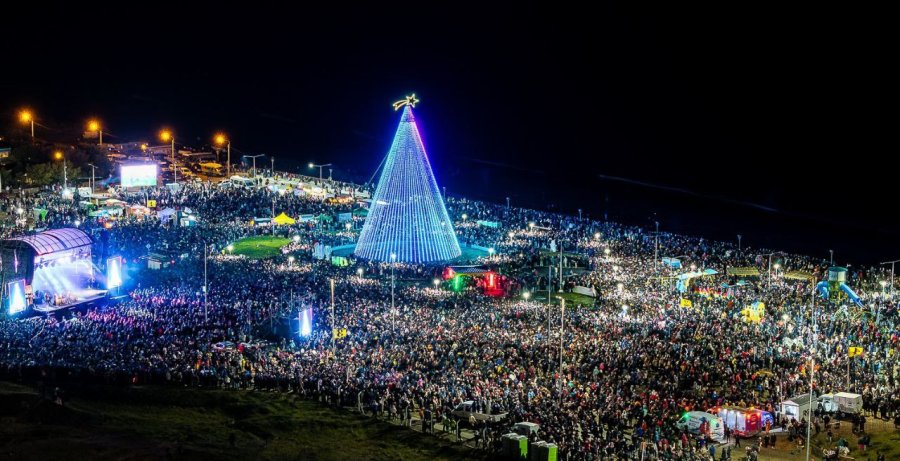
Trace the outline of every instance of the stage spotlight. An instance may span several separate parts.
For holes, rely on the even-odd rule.
[[[122,285],[121,261],[121,257],[115,256],[107,259],[107,289],[112,289]]]
[[[307,337],[311,335],[312,331],[312,308],[308,308],[300,311],[299,316],[299,335],[302,337]]]

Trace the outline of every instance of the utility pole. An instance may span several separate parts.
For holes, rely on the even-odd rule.
[[[331,314],[332,342],[331,340],[332,350],[332,357],[335,353],[335,323],[334,300],[334,279],[332,278],[330,280],[331,300],[331,304],[330,308]]]
[[[562,274],[563,270],[562,259],[563,255],[562,248],[562,241],[560,241],[559,248],[559,272],[558,279],[559,291],[562,292]]]
[[[812,327],[813,338],[812,343],[812,348],[810,356],[810,362],[809,375],[810,379],[809,392],[809,401],[810,405],[808,410],[807,419],[806,461],[810,461],[811,451],[811,431],[813,414],[814,396],[814,385],[815,357],[817,341],[817,321],[815,307],[815,278],[811,278],[811,285]],[[848,390],[849,388],[849,373],[848,375]]]
[[[559,365],[559,392],[560,404],[562,404],[564,384],[563,373],[563,362],[564,340],[564,330],[565,308],[565,299],[561,299],[561,310],[560,333]]]
[[[391,256],[391,309],[392,329],[396,334],[395,313],[395,279],[394,270],[396,255],[392,253]]]
[[[658,261],[659,263],[658,252],[659,247],[658,243],[659,223],[660,222],[656,221],[655,220],[655,269],[659,270],[658,269]]]
[[[204,322],[206,322],[208,318],[208,302],[207,304],[208,296],[208,243],[204,242],[204,283],[203,287],[204,301]]]

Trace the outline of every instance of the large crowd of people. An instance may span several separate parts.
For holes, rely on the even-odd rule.
[[[450,430],[470,421],[455,422],[451,410],[469,400],[480,414],[508,414],[502,425],[472,424],[478,445],[492,450],[514,421],[538,422],[541,439],[557,444],[565,460],[641,459],[693,459],[724,458],[731,448],[718,450],[707,436],[689,433],[677,424],[683,413],[729,405],[760,408],[776,414],[783,400],[809,392],[812,369],[817,392],[846,391],[862,394],[870,413],[891,419],[900,414],[900,328],[895,300],[878,283],[892,277],[883,267],[853,268],[848,281],[861,296],[866,308],[848,307],[816,297],[811,280],[785,276],[788,268],[822,281],[829,262],[793,254],[778,255],[782,271],[770,271],[769,249],[747,247],[577,217],[453,198],[446,199],[461,243],[497,249],[474,260],[516,282],[504,296],[489,296],[473,285],[457,290],[432,284],[443,267],[354,260],[346,267],[313,257],[311,243],[341,244],[348,234],[337,216],[351,211],[355,204],[271,187],[225,187],[196,182],[174,190],[162,187],[115,195],[128,205],[155,200],[157,208],[191,209],[198,223],[189,227],[148,213],[98,221],[74,200],[51,190],[28,194],[11,192],[0,197],[0,209],[8,218],[2,237],[22,235],[33,209],[47,210],[31,224],[41,228],[76,226],[95,236],[94,255],[120,255],[131,262],[126,298],[106,306],[46,316],[2,317],[0,324],[0,377],[7,379],[93,380],[121,384],[148,383],[293,392],[372,415],[404,422],[421,421],[423,430]],[[232,255],[224,249],[242,237],[270,233],[296,239],[285,255],[260,261]],[[257,226],[251,221],[274,213],[324,215],[334,218],[275,227]],[[139,258],[160,251],[188,255],[170,267],[149,271]],[[693,277],[682,292],[674,278],[690,269],[713,269],[718,275]],[[577,287],[591,288],[597,297],[570,297],[564,308],[550,293],[565,294]],[[299,336],[298,313],[313,308],[312,334]],[[741,279],[726,275],[729,267],[756,267],[763,275]],[[814,421],[786,419],[777,423],[804,435],[806,424],[821,424],[821,415]],[[749,319],[741,312],[755,301],[766,305],[761,322]],[[202,294],[204,245],[210,249],[208,294]],[[333,339],[332,325],[348,330],[345,338]],[[661,262],[661,257],[677,257],[682,269]],[[848,347],[863,347],[862,356],[848,358]],[[361,218],[354,215],[349,235],[361,228]],[[498,223],[496,227],[477,224],[476,219]]]

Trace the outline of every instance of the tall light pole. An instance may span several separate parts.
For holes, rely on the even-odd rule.
[[[171,130],[167,129],[163,129],[159,135],[160,139],[164,142],[171,142],[171,157],[172,167],[174,174],[174,184],[178,185],[177,184],[177,176],[178,168],[175,156],[175,139],[174,135]]]
[[[768,258],[767,279],[767,283],[770,287],[771,283],[771,280],[772,276],[771,272],[772,266],[772,256],[776,254],[783,254],[783,252],[780,251],[766,254],[762,254],[761,256],[767,256]]]
[[[806,461],[810,461],[811,449],[811,432],[813,412],[814,392],[815,355],[817,347],[817,321],[815,309],[815,295],[816,287],[814,276],[811,280],[811,295],[812,327],[813,337],[809,371],[810,375],[809,396],[809,400],[810,404],[807,415],[807,438],[806,443],[807,447],[806,454]]]
[[[97,132],[99,136],[99,145],[102,146],[103,144],[103,135],[102,128],[98,120],[90,120],[87,126],[89,132]]]
[[[219,133],[214,136],[214,143],[219,146],[225,145],[227,150],[226,167],[226,174],[229,179],[231,175],[230,168],[230,156],[231,144],[229,136],[228,138],[224,133]]]
[[[332,164],[315,164],[311,161],[308,165],[308,168],[311,169],[318,168],[319,170],[319,179],[323,181],[323,168],[332,166]]]
[[[32,112],[26,109],[27,110],[22,110],[19,114],[19,120],[23,123],[30,124],[32,142],[34,142],[35,134],[34,128],[35,122]]]
[[[67,167],[65,159],[62,151],[56,151],[54,154],[54,158],[57,160],[61,160],[63,163],[64,180],[64,184],[63,193],[65,194],[68,189],[67,182]]]
[[[830,257],[830,266],[832,266],[834,265],[833,254],[834,253],[833,250],[829,249]]]
[[[275,158],[274,156],[270,156],[271,164],[271,174],[274,178],[274,166]]]
[[[332,349],[332,357],[335,353],[335,322],[334,299],[334,280],[332,277],[330,280],[331,303],[330,307],[331,319],[332,339],[331,343]]]
[[[563,362],[564,340],[564,330],[565,308],[565,299],[561,297],[561,309],[560,332],[559,367],[559,384],[560,404],[562,404],[564,383],[563,385]]]
[[[741,244],[742,236],[741,234],[737,234],[738,245],[739,249],[738,247],[739,253],[741,250]]]
[[[95,170],[96,166],[94,164],[88,163],[87,165],[91,167],[92,168],[91,185],[91,195],[93,195],[95,188]]]
[[[392,326],[392,330],[396,331],[395,330],[395,280],[394,269],[396,257],[396,253],[391,253],[390,257],[391,259],[391,304]]]
[[[883,262],[882,261],[881,265],[885,265],[890,264],[891,266],[891,274],[890,287],[891,299],[893,299],[894,295],[894,274],[895,264],[900,261],[900,259],[891,261]]]
[[[655,269],[658,269],[658,261],[659,263],[658,252],[659,247],[658,243],[659,223],[659,222],[655,220]]]
[[[266,154],[258,154],[256,155],[245,155],[245,157],[250,158],[252,159],[253,163],[253,172],[254,182],[256,185],[257,181],[257,176],[256,163],[256,158],[264,156]]]
[[[885,289],[887,285],[887,281],[883,280],[879,282],[881,286],[882,290],[880,302],[876,316],[876,329],[880,322],[880,314],[882,309],[884,305]]]
[[[203,286],[204,302],[204,321],[207,321],[208,317],[208,302],[207,304],[208,296],[208,243],[204,241],[204,282]]]

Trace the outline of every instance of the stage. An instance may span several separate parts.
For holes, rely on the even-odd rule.
[[[73,293],[72,299],[67,302],[57,305],[41,303],[33,305],[33,312],[44,314],[49,314],[82,306],[92,304],[105,299],[107,296],[108,291],[102,290],[85,289]]]

